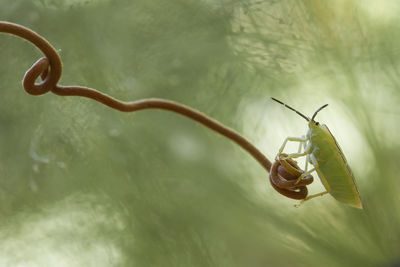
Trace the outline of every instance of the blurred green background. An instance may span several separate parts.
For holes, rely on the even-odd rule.
[[[300,209],[292,206],[297,202],[279,195],[269,185],[268,174],[256,161],[234,144],[196,123],[175,114],[154,110],[123,114],[89,100],[76,97],[64,98],[49,94],[37,98],[26,94],[20,83],[24,73],[41,55],[32,45],[12,36],[0,35],[0,87],[2,95],[0,111],[0,266],[393,266],[400,261],[400,204],[399,173],[400,145],[399,133],[400,67],[399,2],[395,0],[286,1],[208,0],[64,0],[2,0],[0,18],[31,28],[46,38],[59,50],[65,68],[60,84],[89,86],[126,101],[155,97],[178,101],[201,111],[242,133],[272,160],[286,136],[298,136],[306,133],[307,125],[304,119],[268,99],[271,95],[310,115],[322,104],[329,103],[329,107],[318,115],[318,120],[328,125],[340,144],[354,172],[365,209],[359,210],[340,204],[328,195],[306,203]],[[310,190],[314,193],[322,189],[317,178]]]

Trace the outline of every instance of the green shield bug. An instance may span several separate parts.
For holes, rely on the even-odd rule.
[[[300,142],[300,147],[298,153],[289,154],[286,158],[296,158],[306,156],[306,163],[305,172],[298,178],[297,183],[309,174],[316,171],[326,191],[308,196],[302,200],[300,204],[307,200],[330,193],[337,201],[363,210],[363,207],[358,190],[355,183],[354,177],[345,157],[338,144],[326,125],[320,124],[314,120],[318,112],[324,108],[329,104],[326,104],[316,110],[311,119],[301,113],[293,108],[274,98],[271,98],[275,101],[294,111],[299,115],[308,121],[309,129],[305,137],[287,137],[281,147],[278,153],[277,158],[282,154],[287,142]],[[313,165],[313,168],[307,171],[307,166],[309,162]]]

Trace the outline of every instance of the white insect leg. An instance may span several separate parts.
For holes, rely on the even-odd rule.
[[[317,167],[315,167],[311,169],[310,170],[303,173],[297,180],[295,184],[295,185],[299,183],[303,178],[315,171],[316,171]]]
[[[301,153],[304,148],[305,151],[306,147],[306,142],[299,142],[298,154],[299,153]],[[307,139],[305,135],[304,134],[301,138],[305,140]]]
[[[307,172],[308,168],[308,163],[310,160],[310,154],[307,154],[306,159],[304,171]]]
[[[308,169],[308,164],[310,160],[310,154],[307,154],[306,158],[304,171],[306,172]],[[309,143],[303,143],[303,148],[305,152],[307,149],[307,145],[310,145],[310,141]],[[301,137],[306,138],[306,136],[304,135]],[[299,152],[301,152],[300,150]]]
[[[328,184],[326,187],[325,185],[326,191],[321,192],[316,194],[311,195],[306,197],[305,199],[301,200],[299,204],[294,206],[298,207],[306,201],[316,197],[322,196],[326,194],[330,193],[331,190]],[[318,169],[318,163],[315,159],[315,158],[311,153],[310,157],[311,161],[315,167],[314,170]]]
[[[308,155],[311,148],[311,144],[312,143],[308,142],[305,148],[304,152],[300,153],[296,153],[290,154],[285,158],[296,158]]]
[[[278,158],[282,153],[288,141],[296,142],[300,142],[300,144],[308,141],[309,140],[305,138],[293,137],[287,137],[283,143],[280,149],[279,150],[277,157]]]
[[[305,142],[299,142],[299,146],[298,151],[297,153],[301,153],[302,152],[303,144]],[[303,137],[302,136],[302,138],[303,138]]]
[[[292,158],[296,158],[304,156],[306,156],[306,167],[305,171],[297,180],[295,184],[297,184],[305,177],[317,169],[315,167],[307,172],[307,160],[309,160],[310,156],[311,142],[306,143],[308,144],[304,144],[305,148],[305,151],[301,153],[296,153],[290,154],[284,159]],[[318,164],[317,162],[316,164]]]

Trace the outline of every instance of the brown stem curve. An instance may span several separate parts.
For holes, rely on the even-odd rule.
[[[100,92],[94,89],[81,86],[62,86],[57,84],[60,79],[62,72],[62,62],[57,52],[51,44],[45,39],[33,31],[20,25],[4,21],[0,21],[0,32],[12,34],[29,41],[42,51],[46,58],[39,59],[26,73],[23,80],[23,85],[26,92],[32,95],[41,95],[50,91],[55,94],[62,96],[79,96],[89,98],[101,103],[111,108],[124,112],[133,112],[146,109],[160,109],[174,112],[194,120],[231,140],[240,146],[261,164],[262,167],[269,172],[271,167],[271,163],[264,155],[264,154],[237,132],[200,112],[182,104],[167,100],[154,98],[140,100],[132,102],[126,102],[120,101],[106,94]],[[41,83],[37,84],[34,81],[40,76],[44,79]]]

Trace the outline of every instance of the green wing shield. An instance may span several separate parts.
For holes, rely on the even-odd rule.
[[[362,209],[363,208],[361,200],[355,181],[353,174],[342,151],[326,125],[322,125],[314,129],[318,132],[312,135],[311,140],[313,148],[313,154],[318,163],[317,173],[325,187],[329,187],[330,193],[336,200],[354,207]]]

